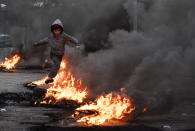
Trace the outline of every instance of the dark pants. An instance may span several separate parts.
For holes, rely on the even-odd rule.
[[[57,55],[52,53],[51,52],[50,57],[52,60],[54,64],[51,65],[51,68],[48,76],[51,78],[54,78],[57,74],[59,70],[60,66],[63,56],[59,55]]]

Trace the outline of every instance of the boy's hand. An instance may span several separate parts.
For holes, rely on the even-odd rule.
[[[80,49],[80,45],[76,45],[76,49]]]

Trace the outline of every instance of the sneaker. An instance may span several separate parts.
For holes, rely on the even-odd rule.
[[[52,83],[54,80],[52,78],[48,78],[45,82],[47,84]]]

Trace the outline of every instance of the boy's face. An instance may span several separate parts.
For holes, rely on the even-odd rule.
[[[59,36],[61,33],[61,29],[59,28],[57,29],[56,29],[53,31],[56,36]]]

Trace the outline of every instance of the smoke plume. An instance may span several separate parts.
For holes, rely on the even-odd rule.
[[[178,102],[193,96],[194,92],[193,76],[195,76],[193,69],[195,65],[195,41],[194,37],[195,31],[195,0],[189,0],[119,0],[115,1],[111,0],[106,0],[102,1],[96,0],[75,0],[59,1],[61,0],[52,1],[43,8],[31,6],[33,1],[15,0],[14,2],[10,0],[7,11],[6,20],[8,31],[16,40],[25,44],[25,50],[33,50],[28,56],[31,57],[34,51],[32,48],[31,43],[40,39],[49,33],[49,26],[56,18],[60,18],[64,23],[66,32],[77,37],[85,47],[85,57],[77,57],[76,61],[73,65],[73,71],[78,77],[82,77],[84,82],[88,86],[92,96],[101,94],[103,92],[118,91],[122,88],[126,88],[126,91],[141,108],[147,107],[155,113],[161,113],[162,111],[168,111]]]

